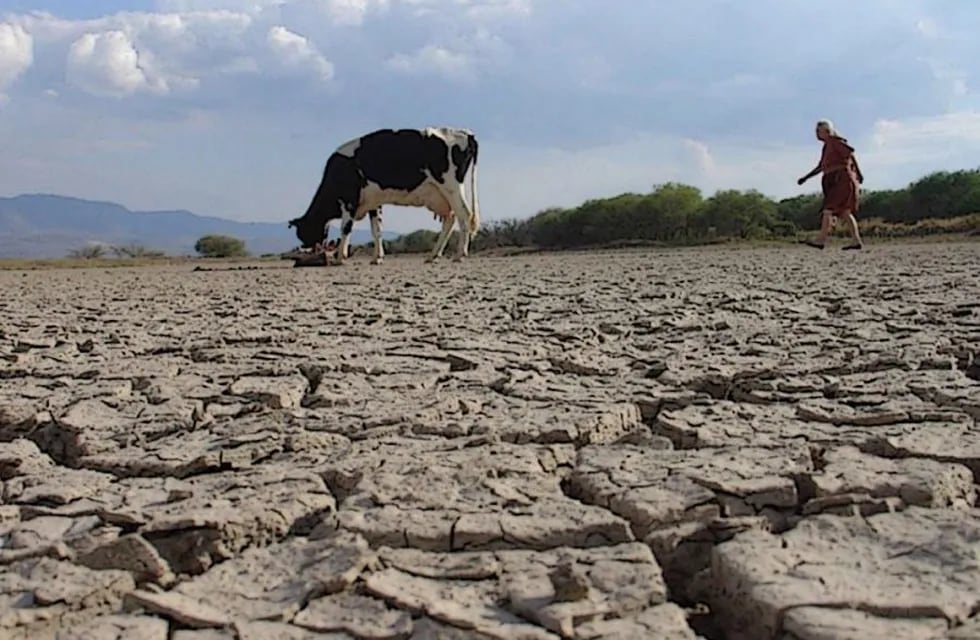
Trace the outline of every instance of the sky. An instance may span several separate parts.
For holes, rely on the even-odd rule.
[[[585,199],[652,190],[654,185],[675,180],[697,186],[708,195],[721,188],[755,188],[777,198],[817,189],[817,182],[798,188],[795,179],[815,166],[820,148],[812,133],[816,119],[830,118],[857,149],[868,189],[901,187],[930,171],[980,167],[980,3],[957,0],[263,0],[1,0],[0,5],[0,195],[51,193],[117,202],[133,209],[182,209],[244,221],[285,221],[306,211],[330,152],[345,141],[378,128],[458,126],[474,130],[480,141],[479,194],[482,219],[524,218],[550,206],[574,206]],[[385,229],[439,228],[425,209],[386,208]]]

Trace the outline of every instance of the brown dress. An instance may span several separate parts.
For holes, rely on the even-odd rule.
[[[855,163],[853,159],[854,149],[847,143],[846,139],[835,136],[825,140],[819,167],[823,170],[822,179],[823,200],[822,211],[829,211],[838,216],[848,212],[856,215],[859,205],[859,185]],[[833,169],[843,164],[843,168]]]

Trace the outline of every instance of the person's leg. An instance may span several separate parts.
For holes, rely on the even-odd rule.
[[[820,234],[817,240],[819,244],[824,245],[827,243],[829,235],[831,231],[834,217],[834,212],[830,210],[824,210],[822,213]]]
[[[832,220],[834,213],[828,209],[822,211],[820,234],[816,240],[807,240],[803,243],[816,248],[823,249],[827,241],[831,228]]]
[[[845,212],[844,216],[848,223],[851,231],[852,239],[852,243],[844,247],[845,250],[862,248],[863,244],[860,236],[858,224],[854,215],[849,211]]]

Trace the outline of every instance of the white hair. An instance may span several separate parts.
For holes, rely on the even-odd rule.
[[[830,135],[837,135],[837,131],[832,121],[828,119],[822,119],[817,121],[816,125],[818,128],[822,126],[825,127]]]

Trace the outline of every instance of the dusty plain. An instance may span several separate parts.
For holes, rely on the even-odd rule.
[[[420,257],[390,258],[378,268],[359,256],[343,267],[293,269],[287,261],[196,271],[190,266],[0,272],[0,634],[3,640],[183,640],[651,638],[655,639],[800,640],[980,638],[980,427],[980,243],[874,245],[862,254],[801,248],[716,248],[551,254],[424,265]]]

